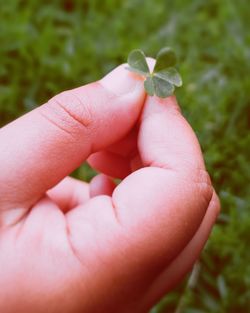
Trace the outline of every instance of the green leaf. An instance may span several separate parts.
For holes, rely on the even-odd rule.
[[[154,85],[152,77],[147,77],[145,81],[144,82],[144,87],[148,95],[152,96],[154,95],[154,91],[155,91]]]
[[[158,53],[156,59],[156,63],[154,68],[154,72],[158,72],[163,70],[169,67],[171,67],[175,65],[177,60],[176,61],[176,56],[173,50],[169,47],[164,47],[166,48],[162,48]]]
[[[129,56],[127,61],[129,65],[133,70],[135,72],[145,75],[149,73],[149,69],[148,65],[146,61],[146,58],[142,50],[137,49],[130,52]]]
[[[160,97],[161,98],[165,98],[172,95],[174,92],[174,87],[172,84],[165,80],[156,76],[153,77],[153,82],[156,96]]]
[[[140,75],[144,76],[148,73],[146,73],[135,68],[133,68],[128,66],[124,68],[132,72]]]
[[[174,85],[178,87],[182,86],[182,79],[180,75],[176,69],[172,67],[169,68],[158,72],[153,73],[155,74],[153,75],[169,82]]]
[[[155,95],[161,98],[165,98],[173,94],[175,89],[175,86],[180,87],[182,84],[182,80],[180,75],[176,69],[172,66],[176,64],[176,57],[174,52],[170,47],[165,47],[159,51],[157,56],[156,63],[153,73],[150,72],[144,53],[138,49],[131,52],[128,57],[128,65],[130,66],[125,68],[140,75],[146,78],[144,82],[144,87],[148,95],[152,96]]]

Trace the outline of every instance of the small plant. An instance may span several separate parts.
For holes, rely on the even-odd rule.
[[[152,96],[155,95],[161,98],[165,98],[172,95],[175,89],[175,86],[180,87],[182,84],[182,80],[180,75],[177,70],[173,67],[176,63],[176,56],[173,50],[169,47],[165,47],[160,50],[157,55],[155,65],[153,70],[151,73],[148,66],[145,55],[142,50],[137,49],[130,52],[127,62],[129,66],[127,69],[145,77],[144,87],[148,95]]]

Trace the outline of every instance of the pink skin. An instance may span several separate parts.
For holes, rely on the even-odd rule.
[[[0,312],[11,313],[35,313],[130,312],[145,312],[167,292],[173,288],[190,269],[197,258],[208,237],[219,211],[219,202],[207,174],[198,142],[191,128],[181,114],[174,97],[161,100],[155,97],[146,97],[141,78],[126,71],[123,64],[99,81],[58,95],[45,104],[4,127],[0,132]],[[66,177],[86,159],[95,168],[103,173],[93,179],[90,184]],[[124,179],[117,187],[109,176]]]

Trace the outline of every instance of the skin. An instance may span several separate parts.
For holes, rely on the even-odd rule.
[[[59,94],[43,105],[4,127],[0,131],[0,312],[11,313],[31,313],[133,312],[147,312],[154,303],[175,286],[192,267],[208,237],[219,211],[219,202],[205,168],[201,151],[194,132],[181,114],[175,98],[160,99],[146,96],[141,78],[125,70],[122,64],[100,81]],[[66,176],[86,160],[101,173],[88,184]],[[111,176],[123,180],[117,187]]]

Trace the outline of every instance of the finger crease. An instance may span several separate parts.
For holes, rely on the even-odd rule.
[[[82,120],[78,118],[63,105],[62,104],[61,102],[55,99],[52,100],[65,112],[75,121],[82,126],[82,127],[87,128],[90,123],[91,122],[85,121],[83,122]],[[80,101],[78,98],[77,99]]]
[[[73,134],[65,127],[63,127],[62,123],[57,122],[48,116],[49,115],[44,114],[44,113],[42,110],[38,113],[40,113],[42,117],[43,117],[53,125],[57,127],[57,128],[61,130],[65,133],[65,132],[71,136],[73,138],[74,138]]]

